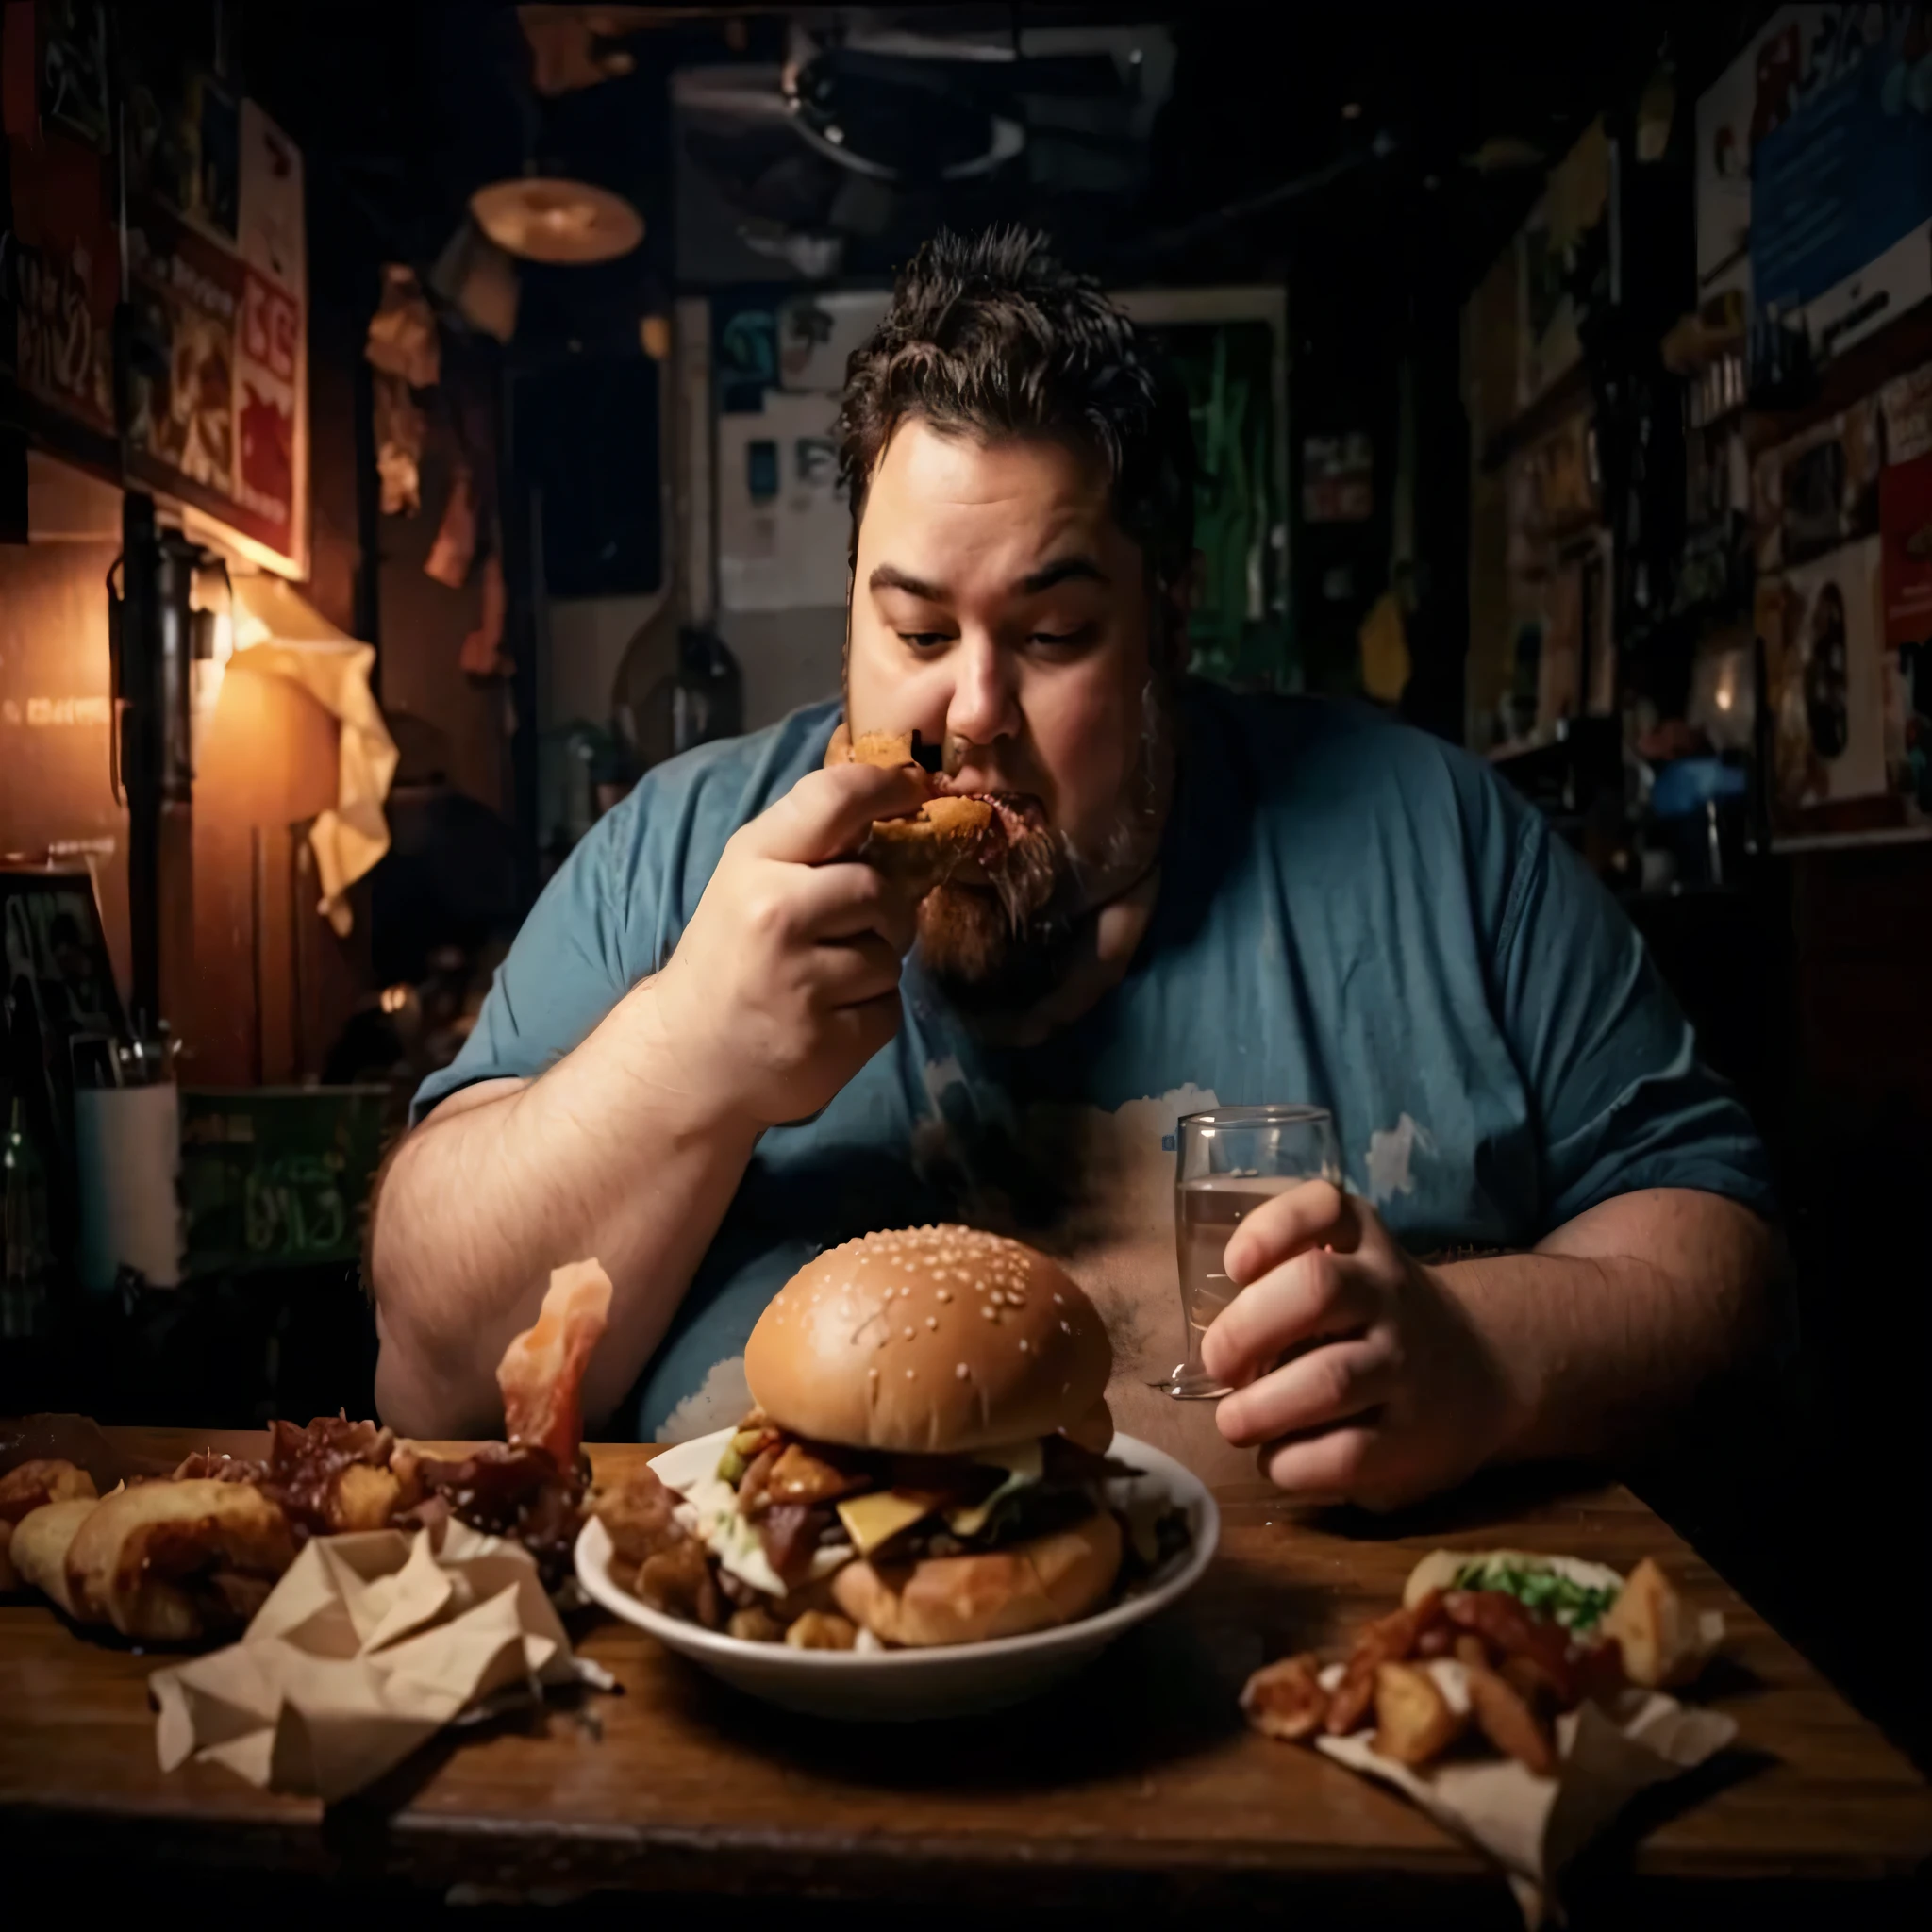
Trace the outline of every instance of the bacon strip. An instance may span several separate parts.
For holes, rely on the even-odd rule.
[[[507,1438],[510,1444],[540,1447],[548,1453],[560,1471],[574,1467],[582,1436],[581,1383],[588,1361],[608,1323],[612,1284],[595,1259],[567,1265],[553,1271],[537,1324],[512,1340],[498,1365],[497,1379],[504,1400]]]

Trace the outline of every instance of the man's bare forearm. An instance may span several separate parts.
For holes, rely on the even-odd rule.
[[[646,981],[625,997],[582,1044],[538,1078],[456,1096],[407,1139],[387,1174],[376,1203],[370,1257],[381,1342],[376,1400],[386,1421],[420,1436],[491,1433],[501,1424],[492,1372],[508,1341],[534,1319],[552,1267],[594,1256],[614,1282],[610,1324],[586,1375],[585,1409],[597,1418],[610,1413],[661,1339],[733,1196],[756,1141],[756,1126],[716,1112],[682,1077]]]
[[[1534,1253],[1450,1264],[1438,1272],[1500,1363],[1516,1409],[1507,1455],[1513,1460],[1608,1454],[1682,1407],[1761,1336],[1780,1250],[1772,1231],[1751,1212],[1721,1197],[1691,1190],[1642,1190],[1605,1203],[1552,1232]]]

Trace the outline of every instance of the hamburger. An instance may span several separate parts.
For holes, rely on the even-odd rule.
[[[745,1375],[756,1406],[720,1452],[714,1439],[665,1452],[641,1484],[598,1505],[621,1563],[638,1562],[635,1591],[647,1603],[745,1637],[808,1647],[933,1646],[1015,1636],[1087,1616],[1114,1592],[1127,1567],[1186,1536],[1177,1517],[1135,1552],[1101,1486],[1136,1472],[1106,1455],[1114,1432],[1104,1396],[1112,1353],[1092,1303],[1053,1261],[1018,1242],[953,1224],[867,1235],[819,1256],[791,1280],[762,1314],[746,1346]]]

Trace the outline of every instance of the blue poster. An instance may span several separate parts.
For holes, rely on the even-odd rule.
[[[1754,307],[1802,308],[1855,275],[1932,217],[1932,35],[1922,5],[1791,9],[1802,19],[1769,40],[1759,56],[1759,116],[1777,121],[1752,147],[1750,245]],[[1789,85],[1767,102],[1765,56],[1788,39],[1796,58],[1782,69]]]

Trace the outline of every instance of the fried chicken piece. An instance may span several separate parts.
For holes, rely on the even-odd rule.
[[[1558,1702],[1566,1708],[1576,1701],[1575,1672],[1568,1634],[1557,1624],[1536,1616],[1512,1595],[1493,1591],[1453,1591],[1442,1593],[1441,1609],[1452,1624],[1479,1636],[1495,1658],[1524,1657],[1531,1660],[1547,1678]]]
[[[1467,1681],[1474,1721],[1491,1743],[1538,1775],[1550,1776],[1556,1774],[1557,1761],[1553,1735],[1520,1690],[1501,1674],[1476,1664],[1467,1667]]]
[[[272,1585],[294,1560],[295,1543],[289,1521],[279,1507],[251,1484],[201,1479],[142,1483],[100,1502],[80,1524],[66,1553],[64,1582],[77,1621],[110,1624],[126,1638],[146,1641],[192,1641],[245,1622],[240,1606],[257,1595],[241,1578],[260,1579]]]
[[[1358,1635],[1324,1723],[1328,1735],[1345,1735],[1359,1727],[1374,1698],[1375,1671],[1384,1663],[1404,1661],[1413,1655],[1423,1630],[1435,1624],[1441,1611],[1441,1594],[1433,1591],[1413,1608],[1401,1608],[1369,1624]]]
[[[591,1513],[603,1523],[609,1536],[618,1565],[633,1569],[687,1536],[674,1519],[677,1499],[647,1466],[627,1477],[622,1484],[599,1493],[591,1503]]]
[[[675,1543],[650,1556],[640,1567],[633,1593],[651,1607],[715,1630],[723,1621],[722,1604],[711,1567],[701,1542],[686,1535]]]
[[[1329,1706],[1329,1695],[1320,1685],[1321,1660],[1309,1653],[1284,1658],[1255,1671],[1246,1681],[1239,1703],[1252,1728],[1271,1738],[1292,1741],[1305,1740],[1320,1729]]]
[[[849,1619],[838,1614],[808,1610],[785,1628],[784,1641],[787,1646],[799,1649],[850,1651],[856,1646],[858,1628]]]

